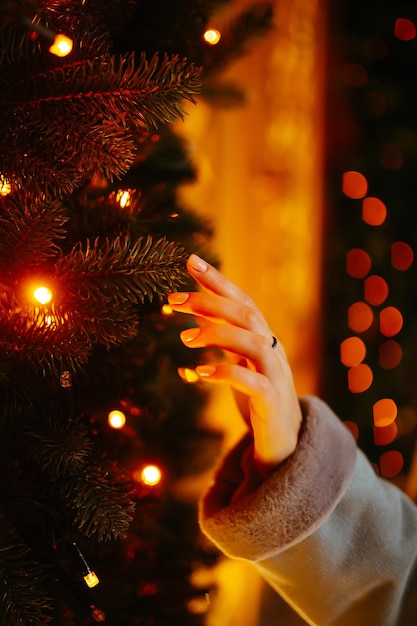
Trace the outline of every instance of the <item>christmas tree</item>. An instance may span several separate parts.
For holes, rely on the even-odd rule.
[[[212,13],[226,2],[134,2],[127,0],[100,2],[47,0],[34,4],[24,1],[0,3],[1,144],[0,157],[0,400],[0,563],[2,595],[0,621],[3,626],[53,624],[66,626],[97,623],[158,625],[202,623],[210,581],[196,583],[195,574],[214,564],[217,554],[199,535],[194,504],[177,496],[175,481],[203,470],[213,458],[219,436],[199,424],[198,416],[206,398],[200,387],[187,385],[176,375],[179,365],[184,381],[201,355],[180,347],[177,336],[182,323],[163,305],[166,294],[187,284],[185,260],[191,250],[208,254],[211,228],[178,203],[178,187],[196,175],[184,145],[173,132],[173,122],[183,115],[185,101],[195,102],[197,95],[226,100],[240,96],[238,87],[216,84],[215,72],[244,50],[254,35],[260,35],[270,26],[271,12],[268,3],[249,8],[231,21],[216,48],[202,41]]]

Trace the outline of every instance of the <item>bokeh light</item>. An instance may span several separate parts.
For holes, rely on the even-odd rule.
[[[414,23],[410,19],[404,18],[399,18],[395,20],[394,31],[394,35],[399,39],[403,41],[410,41],[416,37],[416,27]]]
[[[367,194],[368,188],[368,184],[367,180],[364,175],[357,171],[348,171],[343,173],[342,182],[342,190],[345,195],[350,198],[355,199],[363,198]]]
[[[73,43],[71,39],[63,34],[57,34],[54,39],[53,43],[49,48],[49,52],[59,57],[65,57],[71,52],[73,47]]]
[[[182,380],[187,383],[194,383],[200,381],[200,379],[197,373],[193,369],[184,367],[180,367],[179,369],[178,367],[178,373]]]
[[[381,276],[373,275],[366,278],[364,282],[364,297],[367,302],[373,305],[379,305],[383,303],[386,299],[389,291],[388,286],[385,280]]]
[[[401,313],[397,308],[392,306],[388,306],[381,311],[379,317],[379,322],[380,330],[381,334],[387,337],[392,337],[399,333],[402,328],[403,324],[403,317]]]
[[[373,381],[373,373],[371,369],[367,364],[362,363],[350,368],[347,373],[348,381],[348,389],[353,393],[361,393],[367,390],[371,385]]]
[[[386,219],[387,215],[387,210],[386,206],[383,201],[378,198],[374,197],[367,197],[363,199],[362,208],[362,217],[363,221],[370,225],[374,226],[378,226],[383,224]]]
[[[43,305],[48,303],[51,302],[53,295],[52,291],[49,287],[45,286],[40,286],[35,288],[33,292],[33,296],[38,303],[43,304]]]
[[[397,241],[392,244],[391,249],[391,266],[400,271],[405,271],[410,268],[414,261],[414,254],[413,250],[410,245],[402,241]]]
[[[391,478],[398,475],[401,471],[404,465],[404,458],[400,451],[390,450],[382,454],[379,460],[380,475],[386,478]]]
[[[221,38],[221,34],[219,30],[212,28],[205,30],[203,37],[205,41],[211,45],[215,45],[219,42]]]
[[[380,446],[387,445],[391,443],[396,439],[398,432],[398,426],[395,420],[386,426],[382,427],[374,426],[373,432],[374,434],[374,440],[375,444]]]
[[[352,367],[357,365],[363,361],[366,355],[366,347],[364,343],[359,337],[353,336],[354,337],[349,337],[342,341],[340,345],[340,360],[344,365],[348,367]]]
[[[366,302],[358,301],[349,306],[347,314],[348,314],[348,325],[351,330],[355,332],[360,333],[364,332],[370,328],[374,320],[374,316],[373,312],[371,308]]]
[[[364,278],[368,274],[370,270],[372,265],[370,256],[365,250],[358,248],[353,248],[349,250],[346,256],[346,270],[349,275],[355,278]]]
[[[398,409],[396,403],[390,398],[383,398],[374,403],[373,408],[373,415],[374,425],[379,427],[383,427],[387,426],[393,422],[396,418],[398,413]]]
[[[161,479],[162,475],[161,470],[155,465],[146,465],[141,471],[141,479],[143,483],[149,486],[153,486],[159,483]]]
[[[111,428],[115,429],[119,429],[123,428],[126,422],[126,417],[124,413],[122,411],[118,410],[113,410],[108,413],[108,423]]]
[[[394,340],[387,340],[380,344],[378,357],[380,368],[387,370],[392,369],[398,366],[402,359],[403,354],[402,349],[398,342]]]

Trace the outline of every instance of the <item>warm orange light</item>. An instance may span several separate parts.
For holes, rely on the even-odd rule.
[[[365,250],[358,248],[354,248],[349,250],[346,256],[346,270],[349,275],[355,278],[364,278],[369,272],[371,268],[371,259],[369,255]]]
[[[372,275],[365,279],[364,284],[364,297],[366,301],[373,305],[379,305],[383,303],[386,299],[388,295],[388,286],[385,280],[381,277],[376,275]]]
[[[118,190],[116,196],[116,200],[121,208],[123,209],[128,207],[131,205],[132,199],[131,192],[128,190]]]
[[[357,423],[352,421],[343,421],[344,424],[355,438],[355,440],[358,440],[359,434],[359,428]]]
[[[33,296],[38,303],[42,304],[46,304],[50,302],[52,300],[53,294],[51,289],[45,286],[40,286],[33,290]]]
[[[221,34],[219,30],[212,28],[206,30],[203,36],[204,40],[211,45],[215,45],[219,42],[221,38]]]
[[[397,406],[395,402],[390,398],[383,398],[374,403],[373,408],[373,413],[374,425],[380,427],[385,427],[394,422],[397,416],[398,412]]]
[[[6,196],[11,193],[11,184],[8,180],[3,177],[0,176],[0,195],[2,196]]]
[[[366,355],[366,347],[364,343],[360,338],[356,337],[347,337],[340,345],[340,359],[343,364],[348,367],[356,366],[363,361]]]
[[[390,450],[381,455],[379,462],[380,473],[383,477],[390,478],[398,475],[401,471],[404,465],[404,459],[402,454],[398,451]]]
[[[348,309],[348,325],[351,330],[359,333],[364,332],[370,328],[374,320],[374,315],[370,306],[364,302],[359,301],[352,304]]]
[[[126,422],[126,417],[124,413],[122,411],[118,410],[113,410],[109,412],[108,417],[108,423],[112,429],[122,429]]]
[[[373,373],[370,367],[366,364],[362,363],[358,365],[353,367],[348,370],[348,386],[349,390],[353,393],[361,393],[367,390],[371,385],[373,381]]]
[[[395,36],[399,39],[405,41],[413,40],[416,36],[416,27],[414,23],[410,20],[406,18],[399,18],[395,20],[394,32]]]
[[[342,190],[345,195],[350,198],[355,199],[363,198],[367,194],[368,188],[368,184],[367,180],[364,175],[357,171],[348,171],[343,173],[342,182]]]
[[[386,206],[383,201],[378,198],[374,197],[368,197],[363,200],[362,207],[362,217],[363,221],[370,225],[374,226],[378,226],[383,224],[386,218],[387,214],[387,210]]]
[[[91,571],[85,575],[84,579],[86,583],[89,588],[92,588],[99,584],[99,580],[95,572]]]
[[[380,330],[381,334],[387,337],[391,337],[399,333],[403,325],[403,317],[399,310],[393,306],[389,306],[380,311]]]
[[[141,472],[141,479],[143,483],[150,486],[154,486],[160,482],[162,475],[160,470],[157,466],[153,465],[146,465]]]
[[[398,342],[394,340],[389,340],[383,342],[379,347],[379,364],[382,368],[387,370],[392,369],[398,366],[402,359],[402,349]]]
[[[52,44],[49,49],[49,52],[59,57],[64,57],[68,55],[72,50],[73,44],[72,40],[68,37],[60,33],[56,35]]]
[[[190,383],[194,383],[200,380],[200,379],[197,373],[192,369],[188,368],[181,367],[179,368],[178,369],[178,373],[184,382]]]
[[[414,254],[413,250],[410,245],[401,241],[397,241],[392,244],[391,249],[391,265],[396,269],[401,271],[405,271],[409,269],[412,264],[414,260]]]
[[[386,426],[382,427],[374,426],[374,441],[376,445],[387,445],[395,440],[397,436],[398,432],[398,427],[396,421],[395,421],[390,424]]]
[[[173,316],[174,315],[174,311],[170,305],[168,304],[164,304],[161,308],[161,312],[164,316],[169,317]]]

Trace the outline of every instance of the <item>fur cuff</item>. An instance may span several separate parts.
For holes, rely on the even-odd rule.
[[[255,561],[262,560],[287,548],[314,532],[335,508],[345,492],[354,468],[357,450],[355,441],[349,431],[324,402],[314,397],[300,398],[304,419],[297,448],[293,455],[283,462],[272,475],[256,487],[252,493],[236,500],[232,497],[243,480],[242,457],[253,442],[249,435],[245,436],[227,456],[217,474],[214,484],[202,500],[200,510],[200,526],[205,533],[226,555]]]

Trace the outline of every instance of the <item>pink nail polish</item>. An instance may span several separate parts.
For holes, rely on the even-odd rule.
[[[168,300],[169,304],[174,305],[180,305],[185,303],[189,298],[190,294],[185,292],[176,292],[168,295]]]
[[[188,262],[191,267],[197,271],[205,272],[208,268],[208,264],[196,254],[193,254],[189,257]]]

